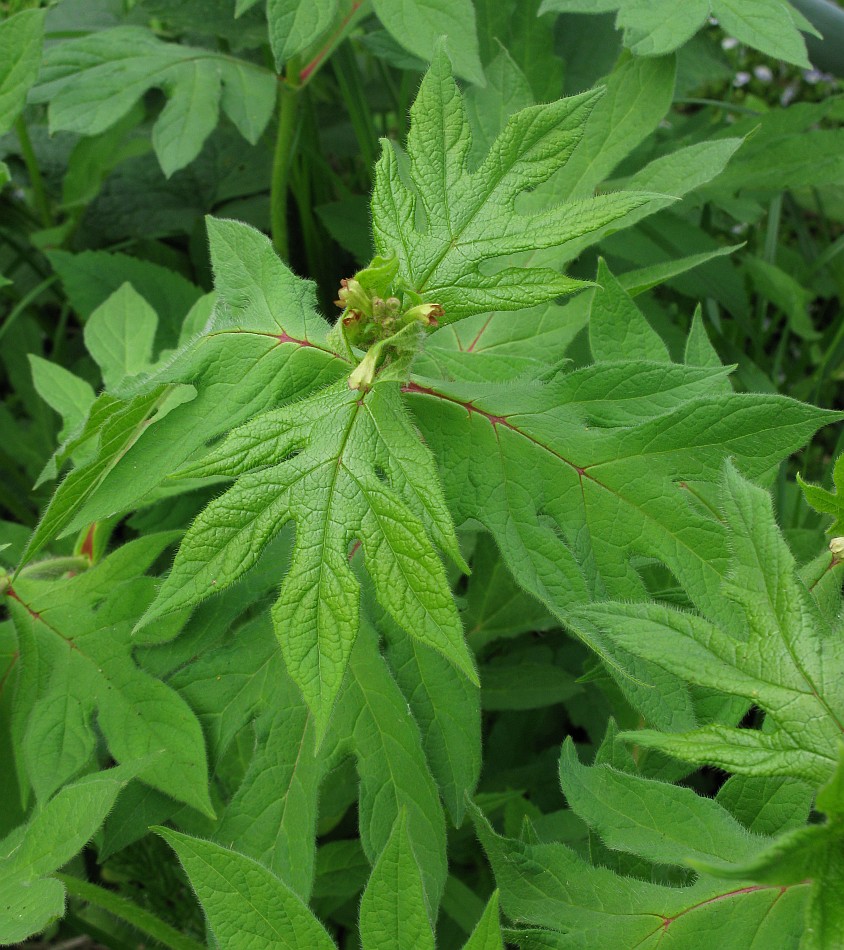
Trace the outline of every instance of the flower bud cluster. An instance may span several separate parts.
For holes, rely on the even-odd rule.
[[[399,290],[400,297],[393,293],[401,284],[397,281],[399,262],[395,254],[388,257],[376,256],[369,265],[351,277],[342,280],[335,303],[344,311],[336,328],[351,354],[353,348],[366,350],[365,356],[350,374],[349,388],[365,391],[370,389],[380,368],[390,362],[395,368],[406,363],[408,367],[421,342],[424,328],[437,326],[445,311],[439,303],[422,301],[419,295],[410,290]]]
[[[406,311],[402,312],[402,302],[397,296],[389,296],[385,299],[376,293],[368,291],[356,277],[342,279],[336,304],[345,311],[341,319],[345,337],[353,345],[367,348],[374,343],[387,339],[405,327],[415,323],[435,327],[444,313],[443,308],[438,303],[420,303],[409,307]]]

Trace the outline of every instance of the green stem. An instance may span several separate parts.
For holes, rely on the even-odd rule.
[[[844,320],[840,320],[832,342],[826,348],[823,360],[815,372],[815,384],[812,401],[820,405],[820,397],[822,389],[827,377],[844,357]]]
[[[52,226],[53,222],[45,187],[29,133],[23,116],[19,116],[15,123],[15,128],[21,149],[22,156],[29,176],[35,205],[41,219],[42,225],[46,228]]]
[[[781,220],[782,216],[783,196],[781,193],[774,196],[770,201],[764,249],[764,259],[767,263],[776,264],[776,255],[779,238]]]
[[[369,180],[376,157],[378,134],[375,128],[372,111],[366,99],[362,86],[357,61],[347,41],[337,49],[332,60],[332,67],[354,129],[366,173],[367,182]]]
[[[52,558],[41,561],[30,563],[20,571],[20,576],[32,579],[44,579],[60,577],[67,572],[80,573],[92,567],[90,559],[84,556],[66,556]]]
[[[279,83],[278,96],[278,123],[273,162],[270,199],[271,207],[271,229],[273,246],[282,260],[287,261],[289,257],[289,238],[287,226],[287,193],[296,132],[299,95],[299,72],[300,66],[298,57],[293,57],[286,66],[285,79]]]
[[[350,10],[327,41],[313,59],[302,68],[299,79],[302,85],[306,85],[326,62],[336,48],[368,12],[368,0],[353,0]]]
[[[808,273],[807,278],[812,278],[823,268],[830,264],[844,249],[844,236],[840,236],[836,241],[831,244],[819,255],[812,262]]]
[[[763,260],[772,265],[776,264],[776,256],[782,212],[783,197],[781,193],[774,196],[770,202],[762,256]],[[754,350],[757,361],[761,359],[763,352],[764,335],[762,331],[764,319],[768,306],[766,300],[758,293],[755,303],[755,317],[754,322],[755,330],[753,334]]]
[[[54,274],[38,284],[27,293],[10,312],[0,327],[0,341],[20,314],[43,292],[59,279],[57,274]]]
[[[63,883],[69,894],[106,911],[171,950],[203,950],[204,945],[188,937],[167,924],[151,913],[128,900],[101,887],[63,873],[57,873],[53,876]]]
[[[61,308],[59,319],[54,333],[51,357],[54,362],[60,362],[60,359],[64,344],[68,321],[70,313],[70,306],[66,301]]]

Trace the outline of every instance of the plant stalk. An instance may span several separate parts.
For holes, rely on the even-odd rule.
[[[43,227],[47,228],[52,226],[53,221],[43,179],[25,121],[22,115],[15,121],[15,129],[21,148],[21,152],[30,180],[35,205]]]
[[[289,258],[289,237],[287,225],[287,196],[291,165],[297,128],[299,93],[299,75],[300,65],[298,57],[294,57],[287,63],[284,80],[279,82],[278,93],[278,123],[273,162],[270,199],[271,207],[271,232],[273,245],[280,258],[286,262]]]

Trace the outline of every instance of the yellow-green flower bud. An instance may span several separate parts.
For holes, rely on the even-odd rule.
[[[341,284],[335,304],[344,309],[361,311],[365,315],[372,316],[372,304],[371,299],[362,286],[355,278],[344,279]]]
[[[366,392],[370,390],[374,381],[376,373],[378,360],[382,347],[378,343],[369,349],[363,359],[353,371],[350,375],[348,383],[350,389]]]
[[[413,321],[417,321],[424,325],[433,326],[437,326],[440,318],[444,316],[444,310],[440,304],[436,303],[422,303],[411,308],[403,315],[402,322],[408,325]]]

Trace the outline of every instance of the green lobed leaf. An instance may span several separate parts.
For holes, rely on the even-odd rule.
[[[37,77],[41,61],[44,23],[46,9],[23,9],[0,22],[0,134],[7,132],[12,126],[24,107],[30,89]]]
[[[387,950],[404,945],[417,947],[421,950],[434,950],[435,942],[419,865],[408,833],[406,811],[402,809],[386,844],[375,864],[360,904],[360,927],[362,950]]]
[[[101,395],[89,418],[85,435],[100,439],[100,453],[87,464],[73,470],[57,491],[25,555],[29,558],[52,537],[64,531],[80,530],[92,522],[127,510],[147,496],[194,451],[241,422],[296,394],[303,394],[336,378],[345,362],[324,343],[328,323],[315,312],[312,285],[295,277],[277,258],[268,239],[243,223],[209,220],[208,225],[218,298],[212,322],[189,340],[149,378],[137,382],[119,398]],[[196,398],[156,417],[157,432],[147,422],[170,389],[194,385]]]
[[[844,914],[837,896],[844,882],[844,831],[840,819],[844,809],[844,796],[842,792],[844,772],[844,754],[840,754],[837,768],[833,777],[818,794],[817,808],[827,813],[830,820],[825,823],[796,828],[774,840],[766,849],[749,859],[742,860],[732,856],[719,860],[701,860],[693,862],[701,870],[722,878],[786,886],[798,883],[811,885],[806,911],[805,928],[800,950],[818,950],[841,943],[844,932]]]
[[[436,56],[436,45],[440,37],[447,36],[449,40],[449,48],[455,71],[462,77],[474,83],[484,85],[484,73],[480,62],[474,8],[471,0],[372,0],[376,15],[394,39],[406,49],[428,62]]]
[[[121,766],[102,772],[95,772],[67,785],[35,811],[25,825],[15,830],[0,843],[0,944],[15,944],[41,931],[52,921],[63,915],[65,906],[65,888],[60,882],[49,876],[65,864],[80,851],[101,825],[121,789],[132,776],[132,770]]]
[[[54,44],[48,52],[32,99],[49,103],[48,113],[51,130],[61,130],[96,136],[120,120],[151,87],[162,87],[169,100],[153,125],[152,143],[165,175],[169,176],[195,159],[205,140],[216,126],[221,107],[245,138],[254,145],[272,115],[276,97],[275,75],[247,61],[201,49],[164,42],[142,27],[122,26]]]
[[[411,112],[411,127],[408,139],[409,166],[406,177],[402,159],[393,145],[385,142],[377,168],[372,200],[373,227],[376,249],[382,256],[397,255],[400,263],[399,277],[410,290],[443,307],[447,323],[490,309],[519,310],[575,290],[584,285],[545,267],[505,267],[491,274],[484,266],[488,262],[538,248],[554,248],[601,229],[634,209],[646,207],[654,196],[637,193],[618,193],[564,203],[527,214],[520,213],[516,198],[547,179],[569,159],[583,133],[584,124],[601,92],[592,92],[546,105],[528,107],[510,118],[478,169],[470,173],[465,163],[472,139],[462,97],[452,78],[446,54],[440,50],[425,78]],[[417,225],[417,215],[424,216],[424,226]]]
[[[805,482],[798,473],[797,480],[807,502],[813,509],[823,514],[832,515],[834,520],[828,531],[835,536],[844,534],[844,453],[836,459],[832,473],[833,484],[835,490],[831,492],[821,487]]]
[[[749,476],[761,476],[833,416],[778,396],[724,394],[716,377],[698,378],[700,387],[714,386],[712,395],[697,395],[684,388],[692,381],[672,364],[598,363],[543,383],[508,385],[450,383],[420,379],[409,384],[413,407],[426,438],[441,462],[448,499],[458,521],[473,517],[490,529],[518,582],[560,616],[566,605],[589,599],[585,565],[596,589],[624,597],[642,597],[641,582],[629,562],[629,552],[667,560],[695,599],[717,600],[729,558],[726,530],[701,511],[682,485],[719,479],[723,460],[731,455]]]
[[[745,950],[754,943],[795,949],[800,935],[807,888],[804,884],[787,887],[737,887],[705,878],[688,887],[672,887],[620,875],[607,868],[591,866],[562,843],[530,843],[497,835],[478,809],[472,809],[476,830],[491,863],[504,912],[519,924],[538,928],[507,933],[507,938],[526,948],[592,948],[597,932],[606,946],[652,948],[701,946],[700,934],[731,950]]]
[[[698,30],[705,25],[711,13],[728,34],[772,57],[809,69],[805,42],[799,30],[811,28],[808,23],[786,0],[691,0],[679,5],[667,0],[544,0],[539,11],[598,13],[617,11],[616,26],[624,31],[624,43],[635,55],[652,56],[668,53],[687,43]]]
[[[360,541],[379,602],[396,621],[422,642],[441,652],[473,682],[477,679],[442,565],[428,538],[433,539],[458,562],[462,562],[448,511],[439,490],[433,460],[414,432],[404,411],[397,383],[378,384],[362,396],[343,380],[307,399],[259,417],[237,429],[204,459],[184,471],[193,476],[221,475],[238,479],[230,490],[208,505],[188,531],[171,572],[142,623],[147,624],[169,611],[188,606],[234,582],[256,562],[261,551],[289,519],[297,523],[297,538],[292,560],[272,616],[288,669],[315,715],[318,737],[323,735],[343,679],[359,624],[359,586],[347,561],[351,544]]]
[[[827,620],[798,575],[793,558],[777,528],[768,494],[743,479],[729,463],[725,469],[721,498],[731,551],[731,563],[721,582],[722,600],[698,605],[704,617],[652,603],[636,604],[605,603],[575,609],[570,617],[574,628],[588,640],[594,632],[602,650],[617,646],[695,684],[742,696],[766,711],[766,730],[734,729],[720,724],[672,735],[646,730],[626,734],[626,738],[697,764],[714,764],[744,775],[788,776],[816,784],[828,779],[836,762],[844,717],[844,693],[841,688],[844,653]]]
[[[350,745],[355,757],[360,778],[359,819],[361,845],[373,864],[385,846],[399,815],[404,809],[407,814],[407,832],[419,864],[431,919],[435,918],[447,876],[446,839],[445,821],[436,786],[425,758],[419,729],[402,694],[378,651],[373,631],[365,626],[352,654],[350,672],[332,724],[332,736],[341,746]]]
[[[175,851],[204,910],[213,933],[222,946],[235,946],[248,950],[333,950],[335,945],[322,925],[297,895],[269,870],[251,858],[210,842],[159,826],[154,829]]]
[[[164,641],[176,634],[181,620],[160,625],[145,638],[131,638],[134,621],[153,596],[153,579],[141,575],[176,537],[175,533],[150,535],[125,545],[87,571],[60,581],[37,581],[20,576],[8,592],[7,603],[18,633],[22,670],[13,713],[13,733],[20,760],[40,802],[89,764],[97,742],[93,716],[113,758],[123,764],[150,760],[137,773],[144,782],[208,814],[214,815],[208,794],[205,748],[199,722],[185,702],[164,683],[139,669],[131,653],[137,644]]]

